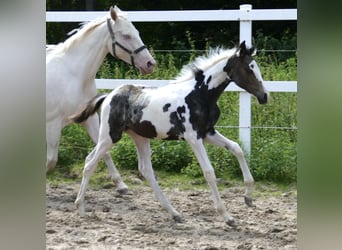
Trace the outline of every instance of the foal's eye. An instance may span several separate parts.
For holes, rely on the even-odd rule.
[[[131,39],[131,36],[129,35],[123,35],[124,39],[127,40]]]

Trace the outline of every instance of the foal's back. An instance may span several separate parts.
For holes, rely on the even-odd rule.
[[[123,85],[116,89],[108,96],[107,101],[109,105],[102,105],[110,109],[104,115],[102,119],[107,120],[110,128],[110,133],[113,143],[120,139],[123,131],[130,129],[142,136],[147,138],[166,139],[179,139],[184,138],[182,134],[185,130],[185,123],[188,119],[188,114],[185,101],[185,98],[191,90],[190,86],[173,84],[158,88],[133,85]]]

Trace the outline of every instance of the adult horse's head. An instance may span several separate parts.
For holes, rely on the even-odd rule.
[[[138,31],[117,6],[110,8],[110,12],[111,20],[110,17],[107,21],[108,28],[111,38],[110,51],[112,51],[112,55],[130,64],[139,69],[141,73],[146,74],[152,73],[154,66],[156,62],[142,41],[139,35]]]
[[[265,89],[263,85],[263,81],[260,70],[256,62],[253,58],[256,51],[254,47],[247,49],[244,40],[240,45],[235,54],[235,55],[228,59],[226,66],[224,67],[224,71],[227,72],[229,78],[233,81],[240,87],[244,89],[255,96],[260,104],[265,104],[268,100],[268,93]]]

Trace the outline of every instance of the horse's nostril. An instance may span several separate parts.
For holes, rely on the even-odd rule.
[[[148,68],[154,66],[156,64],[150,61],[149,62],[148,60],[147,65]]]

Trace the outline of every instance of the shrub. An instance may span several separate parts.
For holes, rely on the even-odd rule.
[[[156,169],[174,172],[180,172],[180,170],[192,162],[191,150],[185,141],[165,141],[153,140],[152,143],[152,163],[154,168]]]
[[[62,130],[62,135],[58,155],[58,164],[62,166],[66,167],[75,163],[84,163],[85,158],[94,146],[94,144],[87,133],[87,132],[83,126],[77,124],[73,124],[66,127]]]
[[[251,159],[251,169],[254,176],[256,180],[270,180],[278,182],[291,182],[296,181],[296,170],[297,172],[296,161],[297,157],[296,150],[296,146],[284,132],[285,131],[277,131],[272,133],[267,136],[258,138],[259,141],[253,140],[254,145],[252,154],[254,155]]]
[[[114,162],[118,168],[127,169],[138,169],[138,163],[136,151],[135,146],[132,140],[125,134],[123,134],[123,138],[117,143],[114,146],[111,151],[111,153]]]

